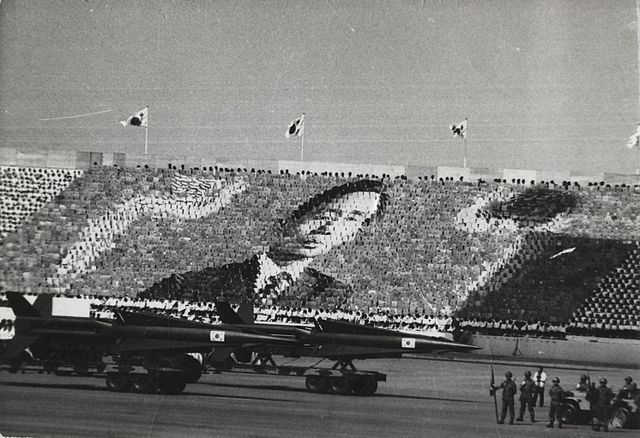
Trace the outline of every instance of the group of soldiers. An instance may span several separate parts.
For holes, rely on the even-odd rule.
[[[509,424],[514,424],[514,420],[519,422],[523,421],[524,413],[528,410],[531,422],[535,423],[535,416],[534,407],[539,399],[539,407],[543,407],[545,390],[546,376],[542,366],[533,377],[529,370],[524,371],[524,378],[520,385],[520,409],[518,418],[515,418],[515,397],[517,393],[517,384],[512,380],[513,376],[511,370],[505,373],[505,381],[498,385],[491,384],[490,394],[494,395],[495,391],[502,389],[502,409],[498,424],[504,424],[508,410],[510,417]],[[615,397],[613,391],[607,385],[607,379],[603,377],[599,379],[599,386],[594,382],[590,382],[588,376],[582,375],[579,382],[576,386],[576,391],[585,392],[591,407],[592,428],[596,431],[602,429],[608,433],[609,409],[611,402]],[[567,393],[560,385],[559,377],[554,377],[548,393],[550,399],[549,422],[546,427],[553,428],[556,421],[560,429],[563,425],[562,414],[563,406]],[[637,385],[629,375],[625,379],[625,385],[618,394],[618,398],[631,398],[638,394]]]

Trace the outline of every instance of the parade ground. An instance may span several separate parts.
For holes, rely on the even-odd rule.
[[[34,373],[18,374],[0,373],[0,433],[4,436],[62,437],[321,437],[503,437],[507,436],[530,437],[548,436],[567,437],[587,437],[600,435],[585,425],[567,425],[562,429],[547,429],[548,403],[542,408],[536,408],[536,423],[532,425],[525,414],[526,421],[512,426],[496,424],[494,402],[488,391],[491,375],[490,364],[441,360],[408,359],[396,360],[385,359],[355,362],[359,368],[387,373],[387,382],[381,382],[377,393],[371,397],[341,396],[306,392],[303,378],[281,376],[232,373],[203,375],[198,383],[188,385],[183,395],[173,396],[108,392],[103,378],[47,375]],[[614,390],[621,386],[626,375],[637,376],[637,370],[556,365],[544,367],[550,379],[558,375],[565,390],[572,389],[581,374],[588,374],[593,379],[605,376]],[[495,362],[496,382],[501,382],[505,371],[511,370],[519,382],[526,368],[535,371],[539,363],[517,363]],[[626,436],[637,436],[638,431],[622,430],[615,433]]]

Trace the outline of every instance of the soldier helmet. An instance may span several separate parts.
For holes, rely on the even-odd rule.
[[[606,386],[607,382],[607,379],[603,377],[599,380],[600,384],[605,384]]]
[[[584,374],[580,376],[580,380],[581,382],[585,382],[588,378],[586,374],[585,376]]]
[[[627,382],[629,382],[629,383],[633,381],[631,380],[633,380],[631,376],[628,376],[623,379]]]
[[[557,383],[561,382],[559,381],[561,380],[557,377],[554,377],[552,380],[552,382]]]
[[[527,370],[524,372],[524,376],[527,378],[531,376],[531,371]]]
[[[514,375],[512,373],[511,371],[507,371],[505,374],[505,377],[510,378]]]

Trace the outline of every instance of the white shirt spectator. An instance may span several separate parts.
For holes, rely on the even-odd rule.
[[[547,377],[545,372],[543,371],[539,371],[535,373],[534,374],[532,378],[537,387],[544,388]]]

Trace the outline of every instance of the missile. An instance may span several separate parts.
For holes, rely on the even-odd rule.
[[[309,335],[308,342],[315,344],[333,344],[349,346],[370,347],[402,350],[408,353],[416,353],[446,351],[469,351],[481,348],[474,345],[456,343],[446,340],[440,340],[429,337],[425,337],[398,333],[394,335],[372,335],[354,334],[315,332]]]

